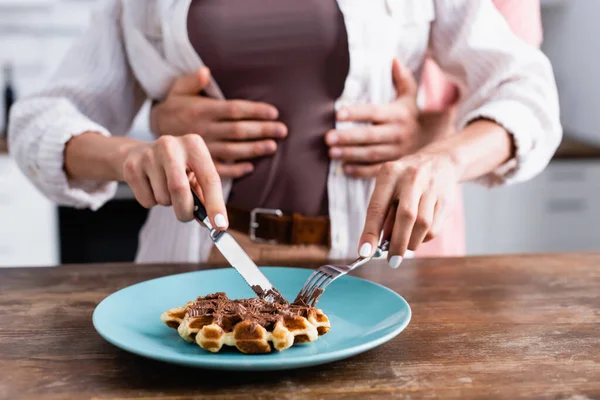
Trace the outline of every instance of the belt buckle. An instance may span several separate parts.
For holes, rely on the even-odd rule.
[[[252,242],[259,243],[273,244],[277,244],[277,240],[269,240],[258,238],[256,236],[256,230],[259,226],[257,221],[257,217],[259,214],[270,215],[275,215],[279,217],[283,215],[282,211],[278,209],[254,208],[250,213],[250,217],[249,236]]]

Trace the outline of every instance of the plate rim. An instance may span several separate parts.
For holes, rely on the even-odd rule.
[[[405,330],[412,318],[412,310],[407,300],[397,292],[379,283],[363,278],[346,274],[345,279],[360,280],[376,286],[395,295],[405,306],[407,315],[404,321],[397,326],[394,330],[374,340],[354,346],[329,352],[303,356],[294,359],[273,361],[267,358],[249,358],[247,363],[233,363],[225,359],[204,357],[196,359],[190,359],[180,355],[165,356],[133,348],[127,344],[111,339],[98,325],[97,316],[98,310],[104,302],[112,296],[122,291],[157,280],[182,275],[199,274],[213,271],[234,269],[226,266],[217,268],[176,273],[150,279],[132,284],[116,291],[103,298],[95,307],[92,316],[92,323],[97,333],[107,342],[120,349],[139,356],[172,364],[208,369],[243,370],[272,370],[295,369],[328,363],[351,357],[363,353],[391,340]],[[311,268],[276,266],[258,266],[262,270],[275,270],[282,269],[311,270]]]

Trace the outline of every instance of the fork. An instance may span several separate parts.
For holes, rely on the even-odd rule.
[[[389,250],[389,240],[384,240],[378,247],[372,256],[366,257],[360,257],[348,265],[323,265],[313,272],[306,281],[296,298],[295,302],[301,301],[310,306],[314,306],[319,298],[325,290],[333,281],[368,262],[373,258],[381,256],[384,252]]]

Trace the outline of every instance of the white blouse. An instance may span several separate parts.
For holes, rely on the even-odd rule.
[[[395,94],[391,76],[392,59],[397,56],[416,76],[420,74],[426,55],[430,55],[457,84],[463,95],[457,118],[458,130],[477,117],[486,117],[504,126],[513,136],[517,149],[516,157],[479,181],[485,184],[505,184],[528,180],[543,170],[554,153],[562,137],[557,93],[550,63],[540,51],[522,41],[512,33],[505,20],[489,0],[338,0],[347,28],[350,58],[350,70],[336,107],[360,103],[383,103],[391,101]],[[63,170],[64,145],[70,138],[86,131],[97,131],[106,135],[125,135],[146,98],[163,99],[174,79],[203,65],[189,41],[186,23],[190,0],[101,0],[85,33],[77,40],[47,85],[23,98],[12,107],[9,131],[9,148],[23,172],[45,195],[59,204],[96,210],[111,198],[116,190],[116,182],[69,182]],[[141,262],[195,262],[207,260],[212,244],[205,229],[196,222],[180,223],[171,208],[157,206],[151,210],[142,231],[136,261]],[[344,175],[339,161],[331,161],[328,177],[328,198],[332,237],[331,258],[355,257],[374,180],[357,180]],[[212,82],[209,94],[222,97],[216,82]],[[224,181],[224,193],[227,198],[232,182]],[[337,129],[352,127],[352,123],[337,123]]]

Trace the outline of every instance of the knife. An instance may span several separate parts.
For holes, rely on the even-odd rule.
[[[227,260],[238,272],[257,295],[260,298],[272,303],[277,300],[285,300],[282,295],[278,292],[243,249],[229,233],[225,231],[219,231],[213,228],[211,224],[206,210],[196,193],[192,190],[194,202],[194,217],[208,228],[210,232],[210,238],[221,253]]]

